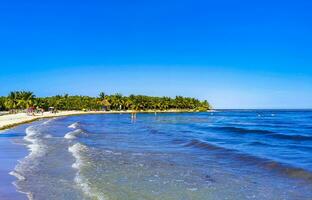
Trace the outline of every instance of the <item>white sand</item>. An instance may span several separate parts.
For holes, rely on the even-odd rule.
[[[29,122],[35,120],[43,118],[55,117],[64,116],[74,115],[87,114],[96,114],[113,113],[117,113],[115,112],[95,111],[86,111],[88,112],[82,111],[61,111],[57,113],[44,112],[41,116],[41,114],[37,114],[34,116],[30,116],[25,113],[12,114],[2,115],[0,117],[0,130],[5,128],[20,124]]]

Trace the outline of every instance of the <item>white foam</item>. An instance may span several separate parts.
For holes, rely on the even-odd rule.
[[[26,195],[28,199],[29,200],[34,200],[34,196],[32,192],[24,192],[17,188],[19,187],[14,183],[13,184],[17,189],[17,191],[21,193]]]
[[[98,194],[91,189],[86,181],[81,174],[81,166],[82,168],[85,164],[81,156],[81,153],[87,151],[88,149],[86,146],[79,143],[77,143],[67,149],[69,150],[68,151],[72,153],[73,157],[75,158],[75,162],[73,163],[72,167],[77,170],[75,181],[76,183],[86,195],[93,199],[102,200],[106,200],[106,198],[99,194]]]
[[[28,158],[32,156],[40,156],[44,154],[45,152],[45,147],[39,144],[39,138],[41,135],[40,131],[39,131],[33,126],[28,126],[30,127],[26,128],[26,136],[23,138],[27,141],[31,143],[27,145],[27,146],[30,151],[30,154],[25,158]]]
[[[70,128],[74,129],[78,128],[80,124],[78,123],[80,122],[76,122],[72,124],[67,127]]]
[[[30,126],[26,128],[25,133],[26,131],[26,136],[23,138],[26,139],[28,141],[30,140],[31,143],[32,139],[31,141],[32,137],[40,134],[34,126]]]
[[[122,153],[120,152],[116,152],[109,150],[105,150],[105,153],[109,154],[118,155],[122,155]]]
[[[48,120],[42,123],[45,125],[48,124],[55,120],[57,118],[53,118]]]
[[[53,138],[53,136],[49,134],[48,134],[43,137],[45,138]]]
[[[79,129],[76,129],[76,130],[69,132],[66,134],[65,134],[64,138],[69,139],[76,139],[78,135],[82,134],[83,132],[84,134],[83,130]]]
[[[30,200],[34,199],[33,195],[31,192],[23,191],[20,190],[17,183],[21,181],[25,181],[26,177],[24,176],[29,168],[36,167],[38,163],[36,159],[44,155],[46,151],[46,147],[45,146],[41,141],[44,136],[40,131],[40,129],[36,126],[30,126],[26,128],[25,133],[26,131],[26,137],[25,135],[24,140],[28,142],[27,147],[29,150],[29,154],[24,158],[20,161],[21,160],[18,160],[18,164],[16,165],[14,170],[9,173],[11,175],[16,177],[17,181],[13,182],[13,183],[17,189],[17,191],[21,193],[26,194],[29,200]],[[48,136],[50,135],[45,135]]]
[[[87,147],[86,146],[79,143],[78,143],[74,144],[75,145],[69,147],[68,150],[73,156],[76,160],[74,164],[71,166],[74,168],[79,169],[79,167],[83,165],[83,164],[80,154],[81,151],[86,151],[87,149]]]
[[[15,170],[8,173],[11,175],[14,176],[19,180],[22,181],[26,180],[26,178],[16,171]]]

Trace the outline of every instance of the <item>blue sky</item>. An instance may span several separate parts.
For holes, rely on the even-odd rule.
[[[67,93],[71,94],[96,95],[101,91],[109,93],[120,92],[125,95],[138,94],[165,96],[185,95],[209,100],[215,108],[312,108],[312,1],[285,1],[231,1],[227,0],[213,1],[198,1],[194,0],[166,1],[68,1],[10,1],[0,1],[0,95],[5,95],[12,90],[30,90],[41,96]]]

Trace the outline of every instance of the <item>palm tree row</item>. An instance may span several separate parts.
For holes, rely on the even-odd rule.
[[[32,92],[24,91],[17,91],[15,92],[10,92],[8,96],[3,100],[3,105],[0,106],[1,107],[6,108],[11,110],[18,109],[22,109],[27,108],[33,105],[35,100],[35,96]]]
[[[36,97],[32,92],[20,91],[10,92],[7,97],[0,97],[0,110],[22,110],[31,107],[38,107],[46,110],[50,107],[53,107],[59,110],[104,110],[102,109],[111,110],[134,110],[138,111],[153,110],[184,110],[205,111],[211,109],[211,107],[207,101],[201,101],[197,99],[188,97],[176,96],[175,98],[165,97],[156,97],[140,95],[136,95],[124,96],[119,93],[111,95],[105,95],[105,93],[101,92],[98,97],[80,96],[58,95],[50,97]]]

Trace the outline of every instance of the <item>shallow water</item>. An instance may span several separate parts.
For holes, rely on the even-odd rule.
[[[92,115],[76,116],[45,120],[31,124],[27,127],[23,135],[14,136],[14,131],[2,136],[19,143],[26,145],[30,153],[17,164],[11,174],[17,177],[15,184],[18,190],[26,194],[29,199],[144,199],[275,199],[311,199],[312,195],[312,111],[287,111],[267,110],[237,111],[221,111],[210,113],[160,114],[139,114],[134,122],[128,114]]]

